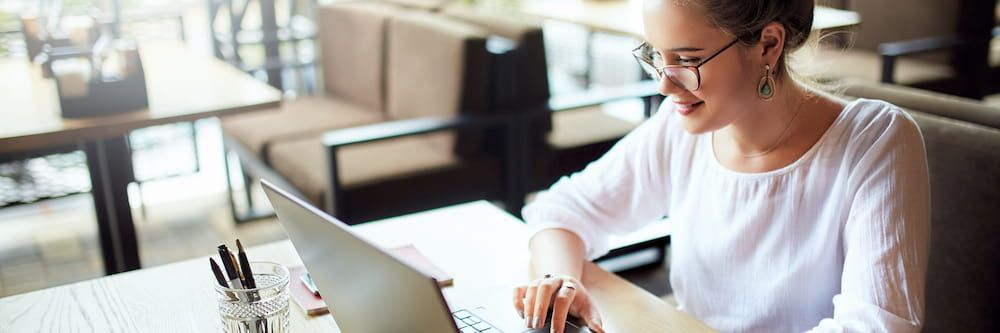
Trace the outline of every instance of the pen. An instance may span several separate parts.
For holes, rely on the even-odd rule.
[[[242,287],[242,285],[237,268],[236,264],[233,260],[233,256],[224,243],[218,246],[219,254],[228,277],[232,288],[238,288]]]
[[[253,277],[253,273],[251,269],[250,264],[247,257],[243,247],[239,239],[237,239],[236,242],[238,250],[238,257],[242,275],[244,279],[245,288],[250,289],[256,288],[255,281]]]
[[[243,288],[246,288],[245,277],[244,279],[242,268],[241,270],[241,265],[234,253],[234,252],[230,251],[229,254],[233,263],[235,269],[240,282],[240,286]]]
[[[214,259],[210,258],[210,262],[211,268],[219,285],[226,288],[230,288],[220,268]]]
[[[243,246],[240,240],[237,238],[236,243],[238,251],[238,256],[240,268],[240,272],[243,278],[244,286],[247,289],[252,289],[256,288],[255,282],[251,268]],[[262,317],[260,321],[256,322],[255,331],[258,332],[267,332],[268,320]],[[251,291],[250,296],[252,300],[260,300],[259,294]]]

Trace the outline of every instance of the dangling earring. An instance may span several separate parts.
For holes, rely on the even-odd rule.
[[[770,101],[773,97],[775,92],[775,83],[772,71],[770,65],[765,65],[764,70],[764,74],[761,78],[758,85],[757,89],[757,93],[760,98],[766,101]]]

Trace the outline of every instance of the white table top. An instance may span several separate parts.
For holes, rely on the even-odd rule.
[[[0,299],[0,331],[23,332],[45,331],[132,332],[220,331],[221,327],[213,285],[214,280],[204,257],[186,261],[134,271]],[[384,247],[412,244],[454,278],[454,286],[443,289],[447,298],[459,297],[463,292],[491,287],[509,288],[528,279],[527,229],[515,218],[486,202],[480,201],[365,224],[355,227],[363,236]],[[607,332],[709,332],[713,330],[638,287],[589,263],[585,267],[583,283],[596,298]],[[290,266],[302,264],[289,241],[281,241],[246,249],[253,261],[274,261]],[[291,332],[338,331],[331,315],[308,318],[297,305],[292,303],[289,316]]]

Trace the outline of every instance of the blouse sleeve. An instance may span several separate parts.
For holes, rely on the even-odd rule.
[[[603,156],[575,174],[563,177],[546,191],[539,194],[534,202],[523,208],[523,216],[533,234],[545,229],[560,228],[574,233],[582,239],[586,249],[586,257],[592,260],[609,252],[607,238],[608,234],[620,234],[639,229],[643,225],[667,214],[665,203],[667,182],[664,165],[667,153],[667,121],[671,112],[667,110],[661,110],[619,141]]]
[[[841,280],[841,293],[833,297],[834,311],[832,318],[822,319],[811,332],[919,332],[924,322],[924,290],[929,250],[930,224],[930,202],[928,172],[925,149],[921,135],[914,121],[902,111],[894,108],[888,115],[888,124],[861,156],[849,179],[849,187],[852,194],[847,221],[843,228],[844,265]]]

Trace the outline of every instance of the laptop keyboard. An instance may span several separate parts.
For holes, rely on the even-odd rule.
[[[500,331],[488,323],[482,320],[477,316],[466,310],[454,311],[453,316],[458,327],[461,333],[477,333],[481,332],[494,333],[499,333]]]

